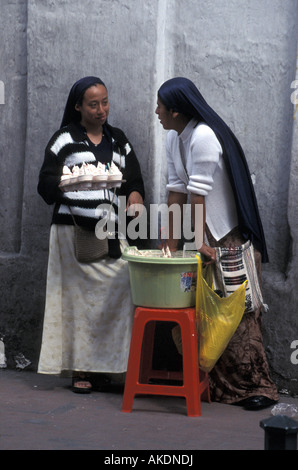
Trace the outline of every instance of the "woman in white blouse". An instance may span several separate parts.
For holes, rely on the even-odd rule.
[[[185,78],[179,77],[165,82],[159,89],[156,112],[164,129],[168,130],[166,145],[166,151],[168,166],[168,205],[178,204],[182,207],[189,199],[191,204],[192,221],[195,232],[201,231],[204,236],[196,238],[204,241],[197,248],[208,264],[216,261],[215,246],[239,246],[249,239],[254,246],[257,269],[260,275],[261,262],[269,262],[264,235],[255,195],[244,153],[236,137],[226,124],[206,102],[193,82]],[[250,410],[267,407],[278,400],[278,394],[275,386],[270,377],[268,365],[263,345],[261,329],[261,310],[244,314],[242,321],[224,353],[210,373],[210,383],[213,400],[234,404],[239,404]],[[179,240],[174,238],[173,229],[174,222],[170,218],[169,237],[169,247],[172,252],[178,249]],[[200,203],[203,207],[203,221],[196,219],[196,207]]]

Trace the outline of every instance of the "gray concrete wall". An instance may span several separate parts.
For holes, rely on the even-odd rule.
[[[0,209],[0,291],[1,295],[0,332],[4,339],[9,367],[16,367],[16,356],[22,353],[35,369],[38,358],[44,306],[49,227],[52,208],[47,206],[36,193],[36,185],[46,143],[60,124],[64,105],[71,85],[80,77],[91,74],[100,76],[108,86],[111,106],[110,122],[124,130],[132,141],[140,161],[146,184],[147,204],[164,201],[166,174],[164,144],[165,134],[154,114],[157,90],[164,80],[179,75],[187,76],[195,82],[207,100],[230,125],[243,145],[254,181],[269,248],[270,264],[264,266],[263,285],[265,299],[271,309],[264,316],[264,337],[272,373],[280,388],[298,394],[298,367],[291,344],[298,339],[297,298],[297,182],[298,170],[296,105],[291,100],[291,84],[296,78],[298,0],[149,0],[145,1],[135,0],[1,0],[0,20],[1,28],[0,79],[4,87],[4,100],[0,101],[1,204]]]

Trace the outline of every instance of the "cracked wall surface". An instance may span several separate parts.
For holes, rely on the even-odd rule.
[[[195,82],[210,105],[225,119],[239,139],[245,151],[254,182],[268,245],[270,264],[263,266],[263,288],[265,300],[270,309],[264,316],[264,339],[272,374],[281,389],[298,394],[298,365],[291,361],[291,344],[298,339],[297,296],[297,208],[298,154],[297,105],[293,100],[292,82],[297,80],[297,42],[298,0],[220,0],[216,1],[177,0],[84,0],[2,0],[0,21],[1,27],[0,80],[1,84],[0,117],[1,218],[0,231],[0,270],[1,288],[0,335],[4,340],[9,367],[15,367],[15,357],[22,353],[35,369],[38,358],[44,309],[49,230],[52,208],[47,206],[37,194],[36,185],[46,143],[60,125],[63,109],[70,87],[80,77],[92,74],[100,76],[108,86],[111,109],[109,121],[124,130],[132,142],[141,164],[146,186],[146,204],[164,202],[166,197],[165,133],[154,114],[157,90],[163,81],[174,76],[186,76]]]

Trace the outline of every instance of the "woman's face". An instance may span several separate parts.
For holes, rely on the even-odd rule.
[[[102,84],[97,84],[90,87],[85,91],[81,105],[77,104],[75,105],[75,109],[81,113],[81,124],[87,129],[91,127],[101,127],[106,121],[108,117],[109,111],[109,105],[107,89]]]
[[[169,130],[174,128],[174,124],[173,113],[172,111],[167,109],[165,105],[162,102],[158,96],[157,102],[157,106],[155,112],[157,114],[160,121],[164,129]]]

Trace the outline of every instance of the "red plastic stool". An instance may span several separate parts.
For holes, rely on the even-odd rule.
[[[201,416],[201,399],[210,402],[209,380],[207,373],[199,370],[198,361],[198,350],[195,308],[173,309],[164,309],[137,307],[135,312],[125,384],[122,408],[122,412],[131,412],[135,395],[139,394],[181,396],[186,397],[187,415],[192,417]],[[176,322],[180,326],[182,342],[183,362],[183,372],[152,370],[152,362],[155,325],[156,321]],[[151,378],[181,380],[183,385],[161,385],[148,383]]]

